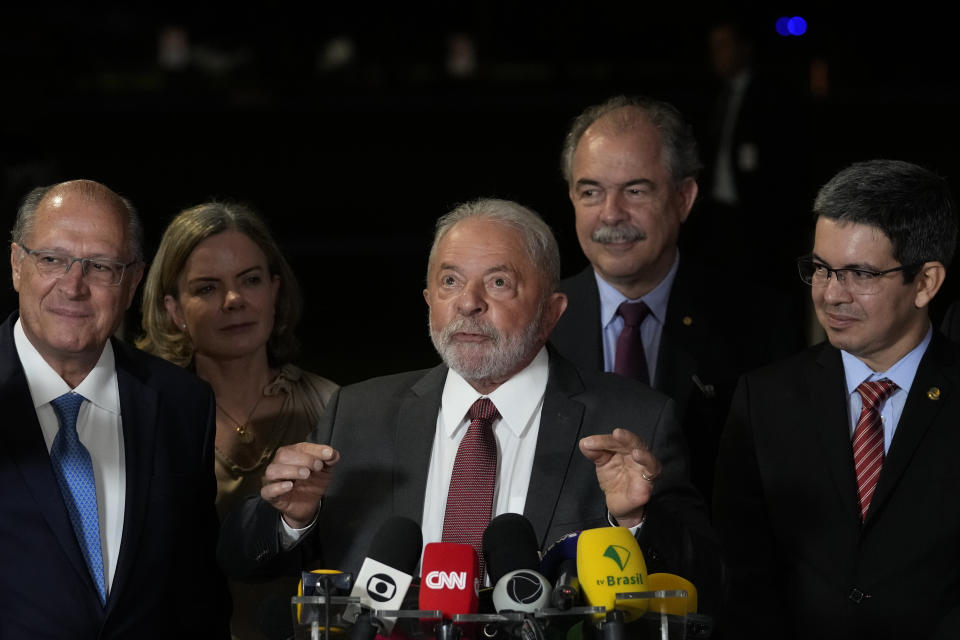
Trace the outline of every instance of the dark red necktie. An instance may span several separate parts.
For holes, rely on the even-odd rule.
[[[892,381],[886,379],[878,381],[861,383],[856,390],[862,397],[862,410],[853,435],[853,450],[861,514],[861,518],[864,518],[870,504],[878,479],[884,456],[884,438],[879,409],[883,402],[898,388]]]
[[[481,545],[484,532],[491,519],[497,468],[497,447],[491,423],[500,416],[493,403],[487,398],[480,398],[473,404],[468,412],[471,422],[459,446],[455,460],[446,505],[442,536],[442,541],[472,545],[476,550],[480,564],[480,575],[485,571]]]
[[[642,301],[633,303],[625,301],[620,304],[617,313],[624,319],[624,326],[618,338],[614,364],[614,372],[649,384],[649,372],[640,330],[640,326],[643,320],[650,312],[649,307]]]

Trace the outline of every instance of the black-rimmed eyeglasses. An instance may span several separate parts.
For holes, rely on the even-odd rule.
[[[106,286],[115,286],[120,284],[126,269],[140,261],[136,260],[125,263],[104,258],[92,257],[79,258],[60,252],[48,250],[32,250],[20,243],[20,248],[33,259],[40,274],[49,277],[61,277],[67,274],[72,267],[74,263],[80,262],[83,277],[88,283]]]
[[[903,272],[908,275],[920,267],[923,263],[900,266],[880,271],[857,268],[833,268],[811,257],[807,256],[798,259],[797,264],[800,277],[802,281],[811,286],[826,286],[831,276],[835,277],[838,283],[853,293],[860,294],[873,294],[879,292],[882,278],[890,273]]]

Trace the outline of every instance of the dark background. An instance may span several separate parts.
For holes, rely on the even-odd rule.
[[[181,209],[211,198],[247,201],[267,218],[299,277],[308,306],[299,333],[305,345],[299,363],[340,383],[433,363],[421,293],[433,220],[459,202],[484,195],[514,199],[539,211],[558,233],[567,275],[585,265],[576,243],[571,209],[558,168],[558,154],[567,123],[587,105],[617,93],[645,94],[671,101],[690,115],[704,108],[710,79],[706,53],[706,28],[721,10],[742,13],[758,28],[758,63],[796,89],[804,122],[783,122],[784,145],[803,135],[807,170],[775,202],[809,205],[817,186],[851,161],[890,156],[920,163],[947,177],[956,193],[960,176],[956,24],[943,13],[912,3],[892,11],[870,7],[837,9],[824,2],[741,5],[490,1],[453,3],[272,3],[268,5],[213,3],[25,3],[4,7],[0,45],[5,90],[0,111],[0,203],[9,229],[19,200],[32,186],[81,177],[98,180],[132,199],[144,218],[150,256],[169,218]],[[466,34],[476,47],[475,72],[455,77],[444,66],[452,34]],[[161,33],[185,35],[187,56],[178,64],[159,62]],[[804,15],[810,28],[803,38],[776,36],[774,21],[780,16]],[[718,286],[733,287],[763,267],[744,255],[742,271],[717,274]],[[326,62],[325,53],[336,38],[348,38],[355,54],[340,67]],[[8,276],[0,298],[3,314],[17,306]],[[811,68],[827,71],[818,91],[811,90]],[[140,318],[134,308],[126,325],[133,336]],[[951,278],[938,304],[955,295]]]

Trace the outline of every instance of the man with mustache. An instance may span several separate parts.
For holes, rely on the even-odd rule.
[[[960,447],[960,347],[931,326],[929,306],[942,285],[955,250],[958,226],[955,206],[945,180],[920,166],[891,159],[856,163],[840,171],[819,192],[812,207],[816,220],[812,253],[797,262],[801,279],[811,287],[812,303],[828,340],[783,361],[750,372],[738,385],[720,447],[714,508],[729,562],[731,626],[744,638],[806,638],[956,638],[960,619],[960,468],[956,457]]]
[[[657,100],[619,96],[588,108],[574,120],[564,142],[561,164],[574,208],[577,237],[589,266],[560,284],[570,303],[550,339],[560,352],[582,368],[602,369],[640,380],[673,398],[690,448],[692,479],[703,495],[710,500],[717,444],[738,375],[747,370],[802,348],[802,317],[781,294],[752,285],[751,270],[769,268],[773,265],[749,264],[750,256],[742,256],[744,267],[742,274],[700,263],[697,256],[677,250],[682,226],[690,214],[698,193],[697,178],[701,165],[691,129],[673,105]]]
[[[550,228],[534,212],[510,201],[483,199],[461,205],[438,221],[423,294],[428,306],[430,336],[444,363],[431,369],[378,378],[342,388],[331,400],[309,442],[280,449],[267,469],[261,495],[251,499],[225,521],[219,555],[228,572],[243,578],[302,568],[320,567],[356,571],[378,527],[391,515],[404,515],[422,524],[424,542],[460,541],[480,547],[480,535],[492,516],[507,512],[523,513],[531,523],[542,548],[569,532],[615,524],[635,530],[650,572],[665,571],[688,577],[699,589],[701,611],[712,612],[717,600],[718,560],[705,506],[688,480],[685,449],[668,397],[614,375],[579,370],[544,344],[566,305],[566,296],[558,291],[560,254]],[[493,487],[487,508],[468,524],[476,537],[460,540],[449,528],[460,449],[475,430],[468,415],[476,401],[492,401],[493,461],[489,463]]]

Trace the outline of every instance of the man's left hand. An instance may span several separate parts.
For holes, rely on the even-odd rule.
[[[617,428],[611,434],[590,436],[582,439],[579,444],[581,452],[595,464],[599,485],[605,494],[608,511],[622,527],[632,527],[642,523],[645,507],[651,497],[655,480],[661,470],[661,465],[641,438],[627,429]]]

